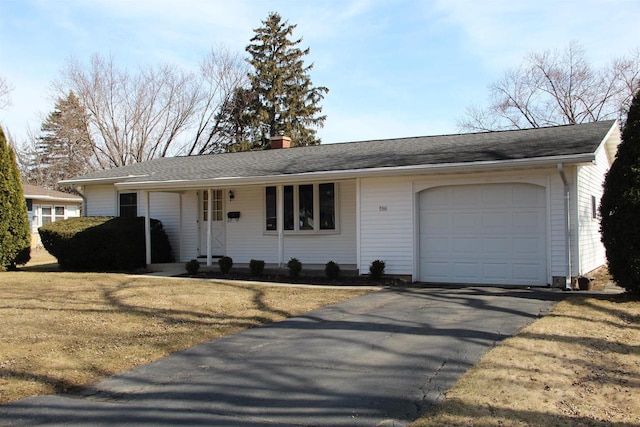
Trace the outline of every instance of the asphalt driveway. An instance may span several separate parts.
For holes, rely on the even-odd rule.
[[[42,396],[24,399],[0,407],[0,425],[125,425],[166,426],[170,425],[279,426],[349,426],[404,425],[424,413],[442,398],[445,391],[490,348],[544,314],[565,295],[557,290],[468,287],[464,288],[415,288],[384,290],[320,309],[295,318],[236,334],[177,353],[156,362],[107,379],[78,394]]]

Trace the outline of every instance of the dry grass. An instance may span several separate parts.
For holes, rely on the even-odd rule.
[[[640,425],[640,303],[626,300],[623,295],[574,296],[558,304],[550,314],[525,328],[516,336],[506,341],[486,354],[474,368],[468,371],[446,395],[445,400],[430,414],[414,423],[411,427],[438,426],[629,426]]]
[[[54,393],[89,384],[102,378],[163,357],[175,351],[226,335],[303,313],[321,306],[341,301],[367,292],[354,289],[295,288],[233,284],[203,280],[135,277],[119,274],[72,273],[36,271],[56,269],[52,259],[43,251],[34,251],[32,261],[24,271],[0,273],[0,404],[31,395]]]

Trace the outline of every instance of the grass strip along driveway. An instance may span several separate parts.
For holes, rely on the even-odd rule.
[[[578,293],[557,304],[549,314],[524,328],[514,337],[507,339],[484,355],[480,362],[461,377],[454,387],[447,391],[445,400],[433,411],[410,427],[453,426],[610,426],[627,427],[640,425],[640,301],[630,301],[623,295],[582,296]]]
[[[201,280],[139,277],[119,274],[108,274],[18,271],[0,273],[0,405],[27,396],[56,393],[90,384],[100,379],[161,358],[173,352],[249,328],[280,320],[363,294],[366,290],[280,287],[225,283]]]

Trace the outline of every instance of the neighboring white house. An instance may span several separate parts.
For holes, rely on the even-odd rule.
[[[100,172],[61,182],[82,191],[86,199],[86,215],[145,216],[162,220],[179,262],[201,257],[211,264],[213,258],[226,254],[241,264],[255,258],[281,266],[294,256],[304,264],[324,264],[331,260],[366,274],[372,260],[385,260],[387,274],[403,275],[420,282],[556,286],[565,286],[569,278],[590,272],[607,262],[600,239],[597,209],[601,197],[603,179],[615,156],[620,137],[617,121],[524,130],[379,140],[289,148],[285,137],[276,137],[270,150],[185,157],[163,158]]]
[[[82,197],[62,192],[26,184],[22,184],[26,201],[31,233],[32,248],[41,245],[38,229],[42,225],[59,220],[81,216]]]

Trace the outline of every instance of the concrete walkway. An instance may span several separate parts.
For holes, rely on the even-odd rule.
[[[401,426],[418,417],[443,398],[443,393],[490,348],[547,312],[559,300],[571,294],[549,289],[534,290],[470,287],[454,288],[393,289],[369,294],[288,320],[249,330],[183,351],[156,362],[107,379],[76,395],[57,395],[28,398],[0,407],[0,425],[45,425],[154,426],[187,425],[262,426]]]

